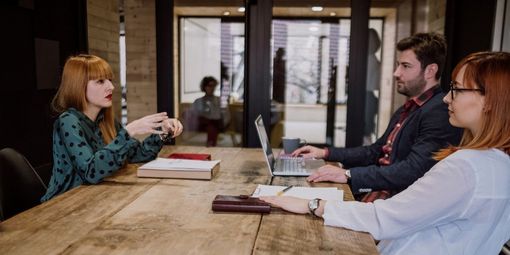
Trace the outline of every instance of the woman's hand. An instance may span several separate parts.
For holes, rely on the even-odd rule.
[[[325,154],[325,151],[326,150],[315,147],[309,145],[299,148],[293,152],[291,153],[292,157],[298,157],[296,156],[302,155],[303,158],[315,158],[320,159],[324,158]]]
[[[309,211],[308,204],[309,200],[288,196],[271,196],[263,197],[265,196],[261,197],[260,198],[260,199],[271,204],[273,206],[282,208],[284,210],[295,213],[301,214],[305,214],[309,213]]]
[[[174,138],[178,136],[182,133],[183,129],[183,126],[179,120],[175,119],[167,119],[162,122],[162,130],[164,134],[173,135],[170,137]]]
[[[158,113],[146,116],[131,122],[125,128],[130,136],[141,135],[149,133],[152,134],[164,134],[164,123],[169,120],[166,112]],[[181,126],[181,133],[182,131],[182,124]]]

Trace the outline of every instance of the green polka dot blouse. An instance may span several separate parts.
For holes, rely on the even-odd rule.
[[[111,175],[123,166],[125,162],[138,162],[151,160],[155,158],[162,147],[163,143],[158,135],[150,135],[141,143],[137,140],[129,136],[126,130],[117,122],[115,123],[117,132],[117,136],[108,145],[104,144],[98,123],[104,116],[100,113],[96,121],[94,122],[81,112],[73,108],[69,108],[66,112],[62,113],[54,123],[53,136],[53,170],[47,192],[40,201],[46,201],[54,197],[82,184],[95,184],[99,182],[104,178]]]

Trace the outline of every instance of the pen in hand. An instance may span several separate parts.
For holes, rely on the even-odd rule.
[[[281,196],[282,195],[293,187],[293,185],[291,185],[289,186],[278,192],[277,191],[277,196]]]

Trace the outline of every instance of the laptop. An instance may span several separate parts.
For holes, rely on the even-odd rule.
[[[271,176],[309,176],[311,172],[324,165],[325,165],[325,161],[321,159],[305,159],[301,157],[291,157],[287,155],[285,156],[275,157],[273,153],[261,115],[260,115],[255,119],[255,124],[262,147]]]

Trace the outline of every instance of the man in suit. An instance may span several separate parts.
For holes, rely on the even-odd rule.
[[[445,94],[440,90],[439,81],[445,63],[446,43],[443,36],[433,33],[420,33],[402,40],[396,45],[398,50],[396,68],[394,74],[398,92],[408,97],[408,101],[394,113],[384,134],[373,145],[350,148],[336,148],[332,147],[323,149],[311,146],[306,146],[295,151],[294,156],[301,154],[305,157],[323,158],[330,161],[337,161],[342,163],[343,167],[328,165],[321,167],[306,179],[312,182],[329,181],[341,183],[349,183],[354,193],[370,192],[361,200],[368,202],[388,197],[403,190],[425,174],[436,162],[432,157],[433,153],[450,144],[458,144],[463,130],[451,126],[448,120],[449,116],[447,106],[442,100]]]

